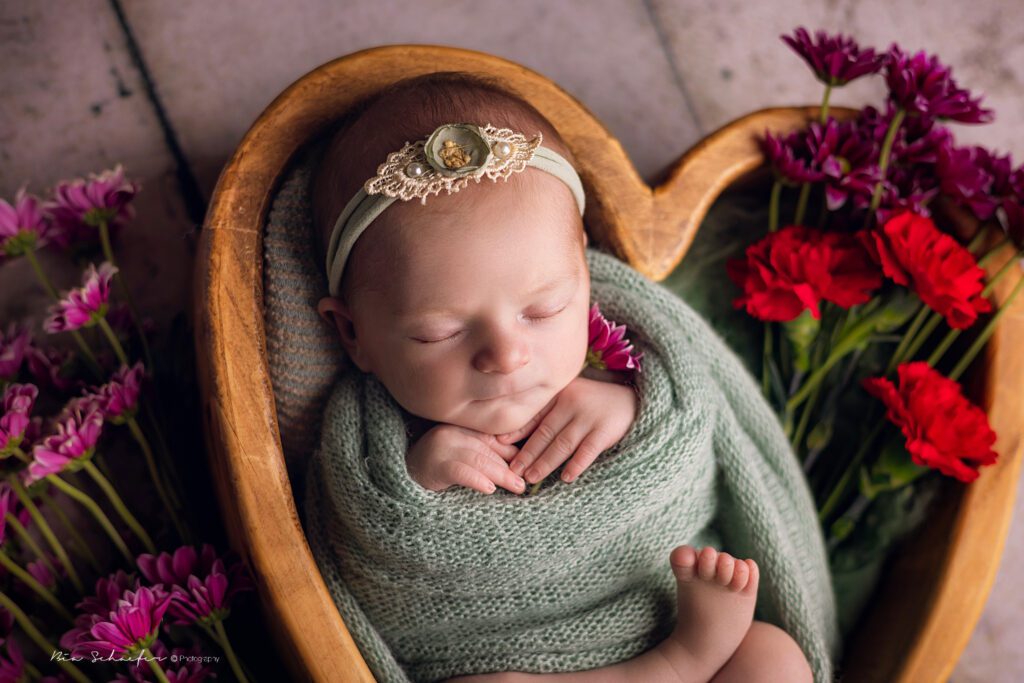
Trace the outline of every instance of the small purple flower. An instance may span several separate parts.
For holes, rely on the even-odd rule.
[[[60,576],[55,576],[46,563],[41,559],[34,560],[26,565],[26,571],[42,585],[51,590],[55,589],[59,579],[64,578],[66,574],[63,567],[56,556],[50,553],[46,553],[51,564],[60,572]]]
[[[17,191],[13,206],[4,199],[0,199],[0,255],[12,257],[21,255],[28,251],[43,247],[53,238],[54,233],[49,216],[41,209],[38,198],[26,193],[26,188],[22,187]]]
[[[822,169],[828,210],[835,211],[845,204],[848,198],[853,197],[856,204],[862,208],[869,204],[871,195],[880,175],[878,164],[878,148],[871,139],[863,136],[861,131],[854,122],[840,123],[830,117],[825,125],[816,122],[811,124],[806,137],[806,145],[812,155],[814,167]]]
[[[805,28],[799,27],[792,36],[779,36],[810,65],[818,79],[826,85],[841,86],[862,76],[879,72],[884,64],[884,55],[877,55],[873,48],[861,49],[853,39],[842,34],[830,35],[820,30],[815,32],[813,40]]]
[[[936,56],[929,56],[923,51],[912,55],[905,53],[895,44],[889,50],[885,65],[886,80],[890,91],[889,96],[897,105],[909,113],[935,119],[949,119],[964,123],[986,123],[992,121],[994,117],[992,110],[981,108],[981,97],[972,99],[969,91],[959,88],[952,76],[952,69],[941,64]]]
[[[6,333],[0,328],[0,381],[10,381],[17,377],[23,362],[27,350],[30,346],[31,338],[28,331],[11,323],[7,328]]]
[[[936,171],[939,178],[941,191],[952,198],[958,203],[969,208],[979,219],[986,220],[992,216],[1000,204],[1000,199],[992,194],[993,176],[987,168],[991,158],[987,150],[979,146],[967,147],[957,147],[949,143],[941,150],[936,165]]]
[[[118,269],[108,262],[104,262],[98,270],[91,264],[84,274],[82,287],[70,291],[67,296],[50,308],[51,315],[43,324],[45,330],[50,333],[54,333],[72,330],[94,325],[98,319],[106,315],[110,294],[110,283]]]
[[[74,364],[75,355],[70,349],[45,348],[37,346],[30,346],[25,354],[29,371],[37,383],[45,387],[49,387],[61,393],[67,393],[84,386],[81,381],[69,375],[69,367]]]
[[[61,637],[60,644],[63,649],[70,651],[79,642],[89,637],[92,626],[107,618],[111,611],[115,609],[121,596],[128,590],[137,591],[140,585],[138,577],[133,574],[127,574],[121,569],[106,577],[101,577],[96,582],[94,595],[86,597],[75,606],[79,613],[75,618],[73,627]]]
[[[643,354],[634,354],[632,344],[625,338],[626,326],[616,324],[607,320],[599,311],[597,304],[593,304],[590,313],[588,344],[586,363],[599,369],[641,371],[640,360]]]
[[[810,152],[806,146],[805,136],[801,133],[793,133],[787,136],[775,136],[766,130],[762,143],[762,147],[766,158],[775,173],[776,177],[792,185],[798,185],[807,182],[817,182],[823,179],[824,175],[820,170],[814,167]]]
[[[12,639],[7,639],[7,652],[6,656],[0,655],[0,683],[20,683],[24,681],[31,680],[25,670],[25,660],[16,641]]]
[[[25,434],[31,423],[30,415],[38,395],[38,389],[32,384],[10,384],[4,392],[2,403],[2,416],[0,416],[0,456],[6,457],[22,444]]]
[[[126,590],[106,617],[96,621],[89,630],[88,635],[73,644],[71,654],[77,656],[89,656],[94,649],[104,655],[131,657],[138,655],[144,648],[148,648],[156,638],[164,615],[170,603],[170,597],[161,590],[142,587],[134,591]]]
[[[231,602],[238,593],[253,590],[254,585],[244,565],[230,556],[222,559],[216,556],[213,546],[204,544],[199,555],[193,546],[181,546],[173,554],[164,552],[156,556],[146,553],[139,555],[136,560],[138,567],[145,578],[154,585],[160,585],[170,591],[174,600],[169,609],[177,624],[207,623],[227,618]]]
[[[33,460],[29,465],[27,483],[32,483],[50,474],[56,474],[69,468],[73,471],[92,456],[103,427],[103,414],[94,401],[73,399],[57,418],[56,425],[56,433],[46,437],[33,448]]]
[[[47,203],[46,207],[52,214],[61,234],[60,243],[64,247],[96,242],[98,238],[97,227],[105,220],[112,232],[121,227],[134,216],[134,209],[130,203],[140,188],[138,183],[125,179],[123,167],[119,164],[113,170],[106,170],[99,174],[91,174],[87,180],[79,178],[58,183],[54,190],[54,201]]]
[[[144,372],[144,364],[140,361],[130,368],[124,365],[112,376],[108,383],[96,388],[90,395],[95,401],[104,415],[105,419],[114,424],[123,424],[136,413]]]

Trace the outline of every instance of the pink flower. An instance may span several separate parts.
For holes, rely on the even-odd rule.
[[[72,377],[68,377],[69,368],[74,362],[75,356],[73,352],[68,349],[46,348],[32,345],[26,350],[26,358],[29,371],[37,383],[45,387],[50,387],[59,392],[66,393],[82,386],[82,381]]]
[[[130,203],[140,188],[138,183],[125,179],[123,167],[119,164],[114,169],[104,171],[98,175],[92,173],[87,180],[79,178],[68,181],[61,181],[54,189],[54,201],[47,203],[46,208],[50,210],[60,231],[60,244],[65,247],[94,242],[98,239],[97,229],[104,220],[113,231],[127,223],[134,215],[134,209]]]
[[[952,69],[943,65],[934,54],[930,56],[922,51],[912,55],[903,52],[897,45],[892,45],[886,57],[885,73],[890,92],[889,97],[898,105],[909,112],[930,118],[954,120],[963,123],[986,123],[993,120],[993,111],[981,107],[981,98],[972,98],[970,92],[959,87],[952,76]]]
[[[799,27],[792,37],[784,35],[780,37],[810,65],[818,79],[827,85],[840,86],[868,74],[877,73],[882,67],[884,56],[876,55],[872,48],[862,49],[853,39],[840,34],[830,35],[820,30],[815,32],[813,40],[805,28]]]
[[[82,287],[70,291],[67,296],[50,309],[51,315],[43,324],[45,331],[52,333],[74,330],[95,324],[96,320],[103,317],[106,313],[110,296],[110,283],[118,269],[108,262],[104,262],[98,270],[91,264],[84,274]]]
[[[5,683],[18,683],[22,681],[29,680],[25,670],[25,660],[15,640],[7,639],[7,656],[0,655],[0,682]]]
[[[73,399],[57,419],[56,427],[57,432],[47,437],[33,448],[33,459],[28,468],[29,474],[26,483],[30,484],[50,474],[56,474],[68,468],[76,469],[93,454],[95,446],[102,432],[103,422],[103,413],[93,401],[78,399]]]
[[[34,250],[46,245],[53,237],[54,233],[49,217],[40,208],[38,199],[26,193],[26,188],[22,187],[17,191],[13,207],[6,200],[0,199],[0,255],[12,257],[21,255],[30,250]]]
[[[59,578],[66,576],[63,566],[59,562],[55,555],[47,553],[47,556],[51,563],[60,573],[60,577],[54,575],[47,564],[42,559],[38,559],[27,564],[26,568],[29,574],[45,587],[52,590],[56,587]]]
[[[94,649],[103,655],[132,657],[151,645],[156,638],[162,620],[170,602],[170,596],[160,590],[142,587],[134,591],[126,590],[106,617],[94,622],[86,636],[71,646],[72,655],[88,657]]]
[[[115,424],[122,424],[136,412],[144,371],[143,363],[139,361],[130,369],[124,365],[113,375],[108,383],[96,389],[91,395],[104,415],[105,419]]]
[[[31,338],[28,331],[12,324],[7,327],[6,334],[0,329],[0,381],[10,381],[17,377],[27,350],[30,346]]]
[[[133,574],[127,574],[122,570],[96,580],[94,595],[85,598],[75,606],[80,612],[74,619],[75,626],[61,637],[60,644],[63,649],[70,651],[80,641],[89,637],[92,626],[104,620],[117,605],[119,599],[127,590],[138,590],[140,583],[138,578]]]
[[[590,310],[589,332],[587,358],[588,364],[599,369],[622,370],[641,370],[639,362],[643,354],[634,354],[632,345],[625,337],[626,329],[625,325],[617,325],[613,322],[609,322],[599,311],[597,304],[594,304]]]
[[[210,544],[204,544],[198,556],[193,546],[182,546],[172,553],[162,553],[157,556],[142,554],[137,557],[137,564],[144,577],[155,585],[161,585],[171,592],[174,602],[170,608],[170,614],[174,616],[177,624],[206,623],[227,618],[230,610],[230,602],[236,594],[253,589],[253,584],[242,562],[230,562],[230,568],[225,571],[226,560],[216,556],[214,549]]]
[[[35,386],[28,384],[10,384],[4,392],[2,404],[3,413],[0,417],[0,454],[6,455],[14,452],[14,449],[20,446],[31,421],[30,414],[38,395],[38,390]]]

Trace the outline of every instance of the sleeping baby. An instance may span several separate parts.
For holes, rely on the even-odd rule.
[[[696,316],[684,303],[650,299],[670,296],[614,258],[589,247],[582,220],[585,197],[569,151],[549,122],[530,104],[489,78],[439,72],[399,82],[360,106],[330,141],[312,186],[314,220],[329,290],[317,310],[336,329],[350,363],[324,413],[322,440],[309,471],[306,515],[311,547],[345,621],[376,678],[384,680],[795,681],[828,678],[832,601],[818,532],[806,492],[779,439],[758,394],[739,396],[738,359],[701,343],[709,328],[671,315]],[[632,387],[625,373],[584,374],[590,308],[595,303],[634,330],[646,364]],[[771,590],[763,614],[787,630],[754,618],[759,587]],[[529,486],[544,482],[536,495],[525,495]]]

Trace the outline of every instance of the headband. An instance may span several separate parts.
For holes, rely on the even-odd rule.
[[[400,151],[389,153],[386,162],[377,167],[377,175],[367,181],[340,213],[331,232],[326,257],[326,271],[331,296],[338,296],[346,261],[357,239],[384,210],[397,200],[407,201],[418,197],[424,205],[428,196],[446,190],[449,195],[462,189],[472,180],[478,183],[484,177],[497,181],[532,166],[561,179],[572,190],[582,217],[585,206],[585,196],[580,178],[570,163],[554,150],[540,146],[542,134],[529,140],[507,128],[500,129],[488,124],[481,128],[470,123],[440,125],[426,139],[406,144]]]

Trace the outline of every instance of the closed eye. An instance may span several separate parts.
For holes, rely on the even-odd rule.
[[[459,336],[463,331],[459,330],[443,338],[431,339],[426,339],[414,337],[412,339],[417,342],[423,344],[434,344],[452,340]]]
[[[537,321],[552,318],[556,316],[567,308],[568,304],[568,303],[553,311],[542,312],[523,316],[528,320]]]

